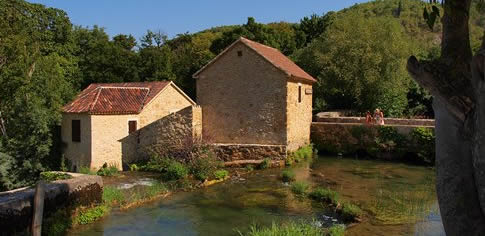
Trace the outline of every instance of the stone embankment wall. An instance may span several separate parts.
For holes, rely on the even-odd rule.
[[[390,125],[417,126],[435,126],[435,120],[433,119],[409,119],[389,118],[385,118],[385,123],[386,125]],[[314,119],[315,122],[336,123],[349,123],[353,124],[360,123],[365,123],[366,121],[365,117],[327,117],[315,116]]]
[[[343,119],[345,121],[340,123],[318,122],[313,122],[311,128],[311,139],[319,151],[337,154],[348,155],[365,153],[376,158],[387,159],[398,159],[410,154],[415,154],[425,161],[430,163],[434,162],[434,126],[414,125],[386,125],[382,126],[361,124],[356,122],[350,123],[346,123],[349,119]],[[413,121],[408,121],[408,124],[423,124]],[[337,121],[333,118],[328,118],[327,121]],[[424,124],[431,124],[427,120]],[[340,120],[343,118],[335,118]]]
[[[49,214],[63,207],[72,206],[88,206],[94,204],[101,203],[102,199],[103,183],[102,178],[98,176],[85,175],[73,173],[67,173],[73,176],[73,179],[55,181],[51,183],[47,183],[45,187],[44,217]],[[23,188],[19,189],[0,193],[0,235],[12,235],[15,233],[24,232],[30,228],[33,212],[33,201],[35,193],[35,188]]]
[[[228,162],[242,160],[262,160],[266,158],[273,160],[285,160],[287,155],[287,149],[286,145],[267,145],[253,144],[255,145],[247,144],[213,144],[212,147],[215,154],[223,161]]]

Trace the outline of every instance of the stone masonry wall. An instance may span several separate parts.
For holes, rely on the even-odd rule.
[[[45,189],[44,212],[44,219],[50,214],[63,207],[88,206],[102,202],[103,181],[100,176],[85,175],[73,173],[70,173],[74,178],[66,180],[61,180],[46,184]],[[33,201],[35,193],[35,188],[24,188],[0,193],[0,235],[15,235],[15,233],[23,232],[29,229],[31,223],[33,212]]]
[[[194,141],[200,140],[201,130],[201,109],[197,106],[191,106],[169,115],[152,123],[137,131],[137,133],[139,140],[137,147],[138,156],[140,159],[149,157],[151,155],[155,154],[163,156],[166,155],[170,155],[187,149],[191,147]],[[137,160],[125,160],[129,163]]]
[[[207,142],[214,143],[259,144],[285,145],[287,141],[286,136],[286,99],[287,75],[282,72],[242,43],[238,43],[221,56],[216,62],[205,69],[199,76],[197,80],[197,102],[202,108],[203,130],[203,137]],[[243,53],[240,57],[237,52]]]
[[[91,117],[87,114],[63,114],[61,127],[61,135],[62,141],[65,145],[64,154],[65,157],[71,164],[70,168],[73,169],[88,166],[90,166],[92,155],[91,142],[92,138],[91,133]],[[72,142],[72,120],[80,120],[81,130],[81,142]]]
[[[385,124],[388,125],[404,125],[427,126],[434,126],[435,124],[435,120],[433,119],[409,119],[389,118],[385,118]],[[314,117],[315,122],[338,123],[365,123],[366,121],[365,117],[326,117],[318,116],[318,114]]]
[[[268,158],[271,160],[285,160],[287,156],[287,151],[285,145],[261,145],[227,144],[214,144],[212,146],[213,150],[218,158],[225,162],[241,160],[262,160]]]
[[[310,127],[312,120],[312,85],[308,84],[289,81],[287,85],[287,139],[288,151],[294,151],[301,147],[310,143]],[[301,103],[298,98],[299,94],[300,85],[301,87]]]

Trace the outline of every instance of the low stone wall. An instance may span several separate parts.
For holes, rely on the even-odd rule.
[[[384,159],[398,159],[409,153],[415,153],[430,163],[434,162],[434,139],[427,141],[419,140],[411,134],[418,128],[424,128],[434,130],[434,126],[398,125],[390,125],[380,126],[355,123],[339,123],[313,122],[311,126],[311,140],[320,151],[337,154],[347,155],[365,152],[374,157]]]
[[[267,158],[271,160],[285,160],[287,155],[286,145],[267,145],[253,144],[255,145],[247,144],[213,144],[212,146],[213,150],[217,157],[223,161],[228,162],[240,160],[261,160]]]
[[[384,118],[386,126],[387,125],[399,125],[422,126],[435,126],[435,120],[433,119],[410,119],[388,118]],[[365,117],[327,117],[315,116],[314,119],[315,122],[338,123],[354,123],[352,124],[361,123],[365,123],[366,121]]]
[[[44,206],[44,217],[57,210],[63,207],[70,206],[86,206],[102,202],[102,198],[103,182],[101,176],[95,176],[72,173],[67,173],[73,176],[73,179],[61,180],[46,184]],[[24,232],[30,228],[33,212],[33,201],[35,193],[35,188],[24,188],[0,193],[0,235],[11,235],[17,232]]]

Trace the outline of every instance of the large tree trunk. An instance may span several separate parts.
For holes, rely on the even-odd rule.
[[[429,62],[418,62],[414,56],[408,60],[408,70],[413,78],[422,86],[430,91],[435,98],[434,103],[436,122],[436,149],[437,193],[443,222],[447,235],[485,235],[485,76],[484,72],[485,64],[485,38],[483,42],[481,51],[473,58],[470,46],[468,25],[471,0],[447,0],[444,5],[445,13],[442,20],[443,28],[442,54],[440,60]]]

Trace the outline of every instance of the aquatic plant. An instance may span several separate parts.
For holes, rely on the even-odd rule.
[[[45,181],[50,182],[54,181],[59,180],[71,179],[73,177],[70,175],[65,173],[53,172],[41,172],[40,175],[40,179]]]
[[[281,176],[283,182],[292,182],[296,180],[295,176],[296,176],[294,172],[291,170],[283,170]]]
[[[91,223],[101,218],[107,214],[110,210],[108,206],[104,205],[100,205],[93,208],[89,208],[85,210],[80,211],[78,216],[73,220],[73,224],[76,224],[83,225]]]
[[[103,191],[102,198],[104,203],[111,206],[111,205],[116,204],[121,204],[125,201],[125,197],[121,190],[115,187],[109,186],[105,186],[103,187]]]
[[[314,189],[309,195],[310,198],[317,201],[334,204],[337,205],[339,200],[339,195],[336,191],[330,190],[332,189],[317,187],[319,188]]]
[[[296,194],[299,195],[305,195],[307,191],[309,188],[309,184],[305,182],[296,182],[291,185],[291,191]]]
[[[244,168],[246,168],[246,170],[250,172],[254,170],[254,166],[252,165],[248,165]]]
[[[271,165],[270,159],[266,158],[259,164],[258,168],[261,169],[266,169],[270,167]]]
[[[340,212],[342,219],[346,222],[351,222],[361,218],[363,214],[363,212],[361,208],[354,204],[350,203],[343,203],[341,209],[340,208]]]
[[[214,172],[214,175],[215,179],[219,180],[224,179],[229,175],[229,172],[226,170],[218,170]]]
[[[308,159],[312,158],[313,154],[313,144],[309,144],[309,145],[304,146],[293,152],[289,154],[285,162],[286,165],[291,165],[294,163],[298,163]]]
[[[258,227],[255,225],[251,225],[249,232],[245,234],[239,233],[242,236],[273,236],[277,235],[294,236],[321,236],[325,233],[324,229],[317,226],[317,224],[305,223],[300,223],[292,222],[284,224],[279,225],[273,222],[272,227]]]

